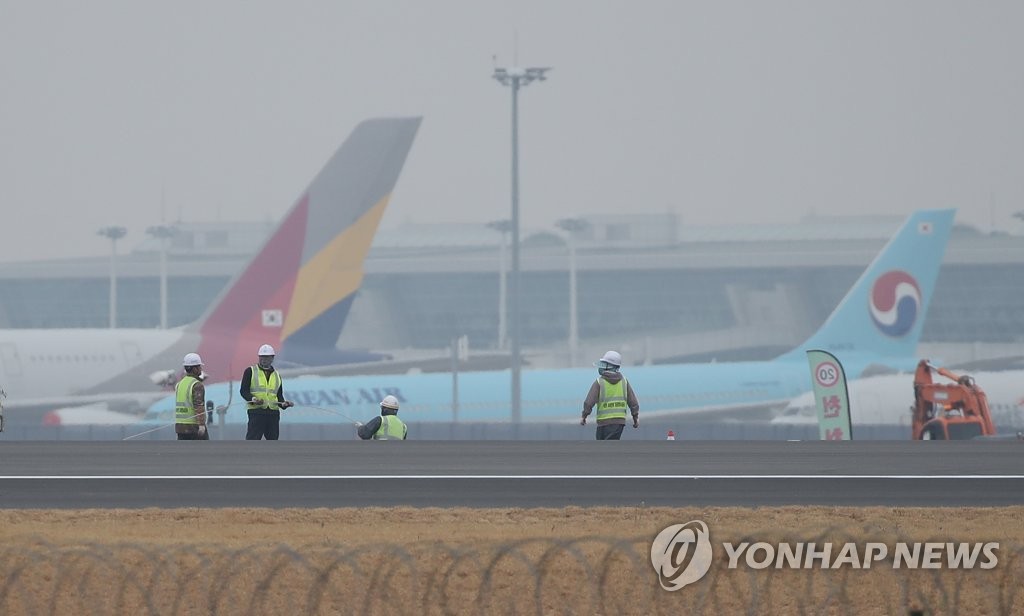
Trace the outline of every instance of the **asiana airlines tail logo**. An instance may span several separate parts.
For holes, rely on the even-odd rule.
[[[712,560],[712,547],[707,526],[703,521],[694,520],[683,524],[678,524],[670,526],[661,531],[654,540],[651,547],[651,562],[659,577],[659,582],[662,588],[669,591],[676,591],[703,578],[710,568]]]

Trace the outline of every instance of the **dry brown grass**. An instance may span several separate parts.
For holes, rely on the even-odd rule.
[[[397,543],[441,540],[454,545],[545,538],[565,540],[586,537],[652,537],[667,525],[699,518],[707,523],[717,537],[740,536],[754,531],[793,530],[814,534],[831,527],[866,530],[883,535],[905,535],[917,539],[951,537],[959,541],[997,540],[1024,544],[1024,507],[986,508],[812,507],[774,507],[752,508],[719,507],[667,508],[661,507],[524,509],[402,508],[296,509],[227,508],[223,509],[168,509],[9,510],[4,513],[0,539],[4,544],[39,537],[54,544],[130,542],[156,546],[172,546],[187,543],[214,543],[231,547],[277,544],[296,546],[327,541],[356,545],[377,542],[382,532]]]
[[[906,613],[907,607],[926,607],[929,613],[1024,613],[1024,602],[1016,596],[1024,565],[1010,547],[1024,545],[1024,507],[1000,508],[783,507],[775,508],[569,508],[559,509],[439,509],[389,508],[343,509],[9,510],[0,529],[0,614],[62,613],[265,614],[296,613],[710,613]],[[1000,565],[993,571],[892,572],[891,567],[834,571],[726,570],[720,542],[737,542],[747,537],[759,540],[1001,542]],[[716,566],[704,580],[678,593],[662,592],[649,562],[649,541],[665,526],[694,519],[707,522],[716,548]]]

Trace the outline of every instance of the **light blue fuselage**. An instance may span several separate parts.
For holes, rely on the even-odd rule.
[[[508,421],[510,417],[510,374],[507,370],[458,374],[458,409],[453,412],[453,377],[448,373],[379,376],[319,377],[293,378],[284,383],[285,397],[297,405],[282,412],[282,421],[298,423],[324,423],[366,421],[379,413],[379,402],[386,395],[395,395],[400,401],[400,416],[407,421]],[[623,373],[634,388],[645,416],[755,407],[773,403],[783,404],[811,387],[807,362],[780,359],[776,361],[624,367]],[[522,372],[522,416],[524,421],[578,421],[586,394],[597,376],[596,368],[554,370]],[[206,397],[219,406],[232,401],[225,417],[225,423],[245,423],[248,415],[237,391],[228,392],[228,383],[208,385]],[[148,421],[173,422],[175,401],[166,398],[153,405],[147,415]],[[864,368],[863,361],[845,365],[849,375],[858,374]],[[913,364],[914,358],[908,358],[903,364]]]
[[[917,363],[916,348],[953,223],[955,210],[921,210],[912,215],[868,267],[822,326],[805,343],[774,360],[758,362],[624,366],[623,373],[636,391],[643,416],[722,411],[734,411],[782,404],[811,389],[810,371],[805,352],[811,349],[827,350],[842,362],[847,378],[857,378],[871,364],[912,371]],[[284,385],[285,396],[297,405],[283,412],[283,421],[325,423],[336,421],[365,421],[379,413],[379,402],[388,393],[399,398],[401,417],[408,421],[506,421],[510,419],[510,371],[460,373],[458,377],[458,406],[453,410],[453,375],[446,373],[387,376],[313,377],[289,379]],[[526,371],[522,372],[521,407],[523,421],[577,421],[589,387],[598,376],[595,368]],[[225,420],[230,423],[245,422],[248,416],[237,392],[228,393],[229,383],[209,384],[206,398],[219,406],[231,402]],[[174,398],[168,397],[151,406],[146,421],[173,422]]]

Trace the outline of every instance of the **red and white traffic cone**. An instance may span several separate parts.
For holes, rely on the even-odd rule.
[[[670,441],[674,441],[675,439],[675,434],[673,430],[668,430],[667,436],[666,440]]]

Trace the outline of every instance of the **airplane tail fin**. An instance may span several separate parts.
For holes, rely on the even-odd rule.
[[[366,120],[358,125],[321,170],[253,258],[230,283],[201,318],[189,327],[200,335],[198,350],[206,365],[224,377],[228,366],[238,367],[253,364],[258,346],[271,343],[281,358],[302,364],[303,353],[323,355],[324,350],[333,350],[363,276],[363,264],[421,121],[421,117]]]
[[[821,327],[807,342],[782,357],[803,360],[805,349],[825,349],[842,357],[861,354],[878,356],[910,358],[914,356],[955,216],[955,209],[921,210],[911,215],[868,267]]]

